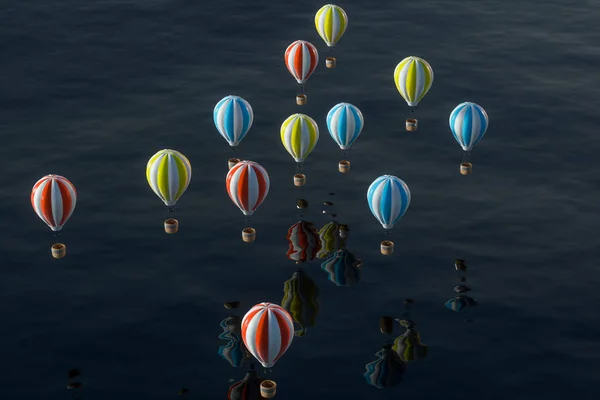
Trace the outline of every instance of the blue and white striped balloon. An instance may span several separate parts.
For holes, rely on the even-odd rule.
[[[220,100],[215,107],[213,113],[214,123],[218,131],[232,147],[236,147],[247,134],[252,125],[254,116],[252,108],[248,102],[240,97],[232,95],[229,95]]]
[[[489,119],[485,110],[480,106],[471,102],[465,102],[458,105],[451,113],[449,119],[449,125],[455,139],[461,146],[464,151],[470,151],[483,137],[487,129],[489,123]]]
[[[329,132],[331,136],[341,149],[345,150],[349,149],[359,136],[364,126],[364,119],[360,110],[354,105],[347,103],[339,103],[332,108],[328,113],[326,121]]]
[[[404,181],[393,175],[383,175],[376,179],[370,186],[367,192],[367,198],[370,209],[374,216],[386,230],[392,229],[408,208],[411,198],[410,190]]]

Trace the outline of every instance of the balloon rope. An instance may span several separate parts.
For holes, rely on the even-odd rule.
[[[59,237],[60,233],[60,231],[53,231],[53,237]]]
[[[168,212],[171,213],[175,211],[175,207],[173,206],[168,206]]]
[[[252,216],[245,216],[245,221],[248,226],[248,227],[252,227]]]
[[[304,84],[300,84],[299,89],[299,94],[304,94]]]
[[[465,151],[463,154],[463,161],[462,161],[463,163],[468,162],[469,162],[470,158],[470,151]]]

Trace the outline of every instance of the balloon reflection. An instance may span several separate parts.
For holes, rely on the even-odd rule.
[[[467,307],[479,305],[473,298],[465,295],[459,295],[452,299],[448,300],[445,304],[447,308],[453,311],[460,312],[464,311]]]
[[[260,386],[264,379],[260,377],[254,367],[254,364],[251,364],[249,369],[243,379],[230,386],[228,392],[228,400],[260,400],[264,398],[261,395]]]
[[[328,280],[339,286],[352,286],[360,281],[360,268],[362,264],[362,260],[358,259],[356,256],[346,249],[342,249],[335,252],[331,257],[324,261],[321,265],[322,270],[328,273]]]
[[[289,312],[292,317],[293,321],[300,325],[301,329],[295,330],[295,336],[303,336],[307,333],[307,328],[315,326],[316,322],[316,318],[319,311],[319,305],[318,298],[319,292],[318,287],[314,280],[310,278],[304,270],[300,268],[294,272],[291,279],[287,280],[284,284],[284,296],[281,303],[283,308]]]
[[[67,387],[72,393],[71,397],[75,400],[82,400],[82,391],[83,385],[81,381],[81,377],[82,373],[78,368],[72,368],[67,375],[68,382],[67,383]]]
[[[402,381],[403,375],[407,369],[406,363],[402,359],[392,348],[391,344],[386,344],[376,353],[377,359],[365,365],[366,371],[363,375],[366,381],[370,384],[380,389],[392,387],[397,385]]]
[[[314,260],[321,249],[321,242],[319,234],[313,223],[302,220],[292,225],[288,230],[287,237],[289,247],[286,255],[288,259],[294,261],[298,264]]]
[[[241,318],[238,316],[229,316],[221,321],[220,326],[223,331],[218,337],[219,339],[227,341],[227,343],[219,347],[217,354],[227,361],[233,367],[241,367],[250,357],[241,337]]]
[[[399,324],[407,330],[404,333],[396,338],[394,340],[392,349],[406,362],[424,359],[428,353],[428,346],[421,343],[420,334],[417,329],[417,324],[411,319],[409,311],[412,300],[408,299],[405,302],[405,311],[403,314],[401,319],[395,319]]]
[[[463,312],[466,308],[478,305],[478,302],[474,299],[464,294],[472,290],[466,285],[461,284],[454,287],[454,292],[457,293],[457,296],[453,298],[446,301],[445,306],[450,310],[457,312]],[[467,270],[467,266],[464,261],[460,259],[456,259],[454,264],[456,271],[460,272],[464,272]],[[466,276],[461,275],[459,278],[461,282],[466,282]]]
[[[348,230],[344,230],[345,225],[341,225],[334,221],[330,221],[321,228],[318,232],[321,243],[321,248],[317,255],[318,258],[326,258],[330,253],[342,249],[346,245],[347,237],[341,237]]]

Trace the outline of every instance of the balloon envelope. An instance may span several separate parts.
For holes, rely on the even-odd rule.
[[[464,151],[470,151],[483,137],[486,132],[489,123],[489,119],[485,110],[480,106],[471,102],[465,102],[458,105],[450,114],[449,123],[453,135]]]
[[[54,231],[60,231],[72,214],[76,206],[77,194],[74,185],[67,179],[62,176],[53,174],[49,174],[37,181],[33,186],[30,198],[32,206],[37,215]]]
[[[404,214],[409,206],[411,198],[410,190],[404,181],[393,175],[383,175],[376,179],[370,186],[367,192],[367,198],[370,209],[376,219],[380,222],[384,229],[391,229]]]
[[[329,112],[326,119],[328,129],[331,136],[338,146],[343,150],[348,150],[358,138],[364,126],[364,119],[360,110],[355,106],[349,103],[339,103],[332,108]]]
[[[280,130],[281,141],[288,153],[293,157],[296,162],[303,162],[314,148],[319,140],[319,131],[317,123],[309,116],[302,114],[293,114],[282,123]]]
[[[348,18],[344,10],[339,6],[331,4],[327,4],[317,11],[315,18],[315,25],[318,33],[327,45],[328,47],[332,47],[340,40],[347,28],[348,24]]]
[[[267,302],[263,302],[252,307],[242,319],[242,337],[245,345],[249,352],[266,368],[272,367],[283,355],[287,350],[291,344],[294,336],[294,329],[292,317],[285,309],[278,305]]]
[[[251,216],[257,209],[265,199],[270,189],[270,180],[266,169],[259,164],[252,161],[241,161],[229,170],[226,179],[226,186],[229,196],[235,205],[242,211],[244,215]]]
[[[151,188],[158,197],[169,207],[174,206],[190,184],[192,170],[190,162],[184,155],[177,151],[164,148],[151,157],[147,164],[146,173],[147,180]]]
[[[431,87],[434,77],[433,71],[430,65],[423,59],[419,57],[411,56],[401,61],[396,67],[394,73],[394,80],[398,91],[410,107],[417,106],[427,93]]]
[[[303,84],[312,74],[318,65],[319,57],[316,47],[307,41],[297,40],[288,46],[285,52],[284,59],[288,70],[297,81],[299,84]]]
[[[221,135],[232,147],[236,147],[247,134],[252,125],[254,117],[252,108],[248,102],[240,97],[232,95],[229,95],[220,100],[215,107],[213,113],[214,124]]]

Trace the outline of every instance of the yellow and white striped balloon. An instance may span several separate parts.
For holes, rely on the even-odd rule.
[[[317,11],[315,18],[315,25],[318,33],[323,40],[324,40],[328,47],[333,47],[342,37],[348,25],[348,18],[344,10],[339,6],[331,4],[327,4]]]
[[[313,119],[306,115],[302,114],[294,114],[289,117],[282,123],[280,132],[281,134],[281,140],[285,148],[295,161],[299,163],[304,161],[317,144],[319,137],[319,131],[317,123]]]
[[[151,188],[158,197],[169,207],[174,206],[178,200],[183,194],[189,185],[191,179],[192,171],[191,165],[189,161],[184,155],[177,151],[164,148],[151,157],[147,164],[146,173],[147,180]]]
[[[430,65],[423,59],[419,57],[411,56],[402,60],[396,67],[394,73],[394,80],[398,91],[407,103],[409,107],[415,107],[423,98],[427,93],[431,87],[434,77],[433,71]]]

